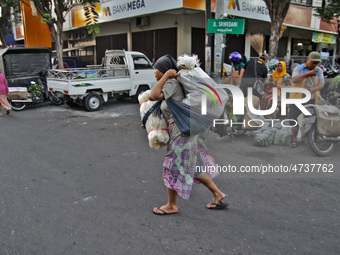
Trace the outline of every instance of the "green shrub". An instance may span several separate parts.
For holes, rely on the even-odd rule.
[[[328,88],[329,91],[337,91],[338,87],[339,89],[340,79],[340,75],[338,76],[337,76],[334,78],[332,80]]]

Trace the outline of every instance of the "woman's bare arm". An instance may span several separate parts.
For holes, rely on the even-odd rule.
[[[170,79],[178,77],[180,74],[181,73],[177,73],[174,69],[171,69],[167,71],[162,77],[155,85],[151,90],[149,96],[149,100],[154,101],[159,100],[163,100],[164,98],[164,96],[162,90],[167,80]]]

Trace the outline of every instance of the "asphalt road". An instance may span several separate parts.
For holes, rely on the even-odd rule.
[[[1,218],[0,227],[0,254],[64,254],[92,255],[97,254],[238,254],[309,254],[339,254],[340,248],[339,159],[340,147],[327,158],[319,158],[307,147],[301,144],[295,149],[283,146],[273,146],[262,148],[252,146],[253,137],[251,133],[239,138],[220,137],[213,133],[206,134],[205,141],[220,166],[234,166],[237,170],[242,166],[286,166],[298,164],[322,164],[327,171],[279,173],[266,174],[258,173],[223,173],[215,180],[220,189],[229,195],[226,199],[231,207],[227,210],[209,210],[204,207],[213,197],[203,185],[195,185],[189,200],[178,199],[180,214],[171,216],[157,216],[152,214],[152,207],[165,204],[167,197],[161,174],[165,150],[155,150],[148,147],[146,132],[140,128],[139,107],[127,100],[108,102],[100,112],[87,112],[81,108],[72,109],[65,105],[57,107],[46,103],[0,118],[1,140],[0,169]]]

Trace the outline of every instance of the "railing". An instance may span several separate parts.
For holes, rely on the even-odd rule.
[[[67,80],[80,79],[96,79],[100,78],[127,77],[131,74],[129,74],[129,69],[126,65],[122,67],[108,68],[97,68],[99,69],[93,68],[88,68],[66,69],[52,69],[48,70],[48,78]]]

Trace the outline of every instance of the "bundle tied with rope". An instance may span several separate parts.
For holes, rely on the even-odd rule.
[[[142,121],[145,127],[148,134],[149,146],[152,148],[159,149],[167,146],[169,142],[169,136],[168,132],[167,123],[165,119],[162,115],[160,111],[160,105],[161,101],[152,101],[148,100],[149,95],[151,90],[148,90],[138,96],[138,100],[140,104],[140,113]]]
[[[226,102],[228,101],[228,95],[225,90],[216,87],[218,86],[213,79],[199,67],[200,63],[196,55],[189,56],[185,54],[178,58],[177,65],[181,68],[180,73],[177,79],[183,88],[185,98],[181,101],[177,101],[170,99],[166,100],[167,104],[176,124],[182,133],[186,135],[194,135],[202,133],[208,130],[213,124],[214,119],[218,119],[224,112]],[[206,113],[202,114],[202,109],[206,107]],[[205,99],[206,103],[203,102]]]

